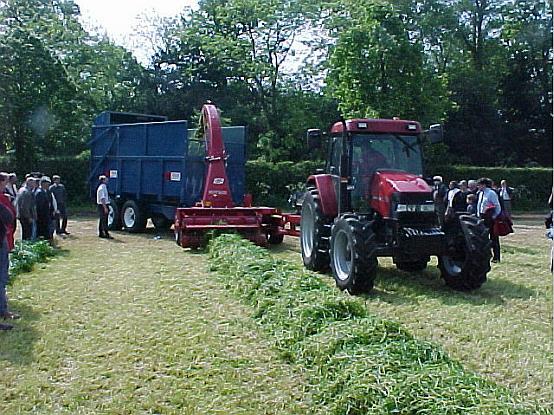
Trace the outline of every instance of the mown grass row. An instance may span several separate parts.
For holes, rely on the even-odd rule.
[[[25,272],[29,272],[32,270],[35,263],[44,262],[50,257],[56,255],[56,249],[50,245],[47,241],[38,241],[34,242],[24,241],[16,241],[14,249],[10,256],[10,283],[12,283],[16,275]]]
[[[551,412],[535,403],[523,401],[508,390],[464,369],[461,364],[448,357],[438,346],[416,339],[398,324],[369,315],[360,299],[348,297],[324,283],[319,275],[305,271],[297,265],[272,258],[268,251],[255,246],[235,235],[223,235],[210,242],[210,266],[225,282],[228,288],[254,308],[253,316],[271,336],[282,355],[289,361],[307,367],[317,413],[336,414],[544,414]]]

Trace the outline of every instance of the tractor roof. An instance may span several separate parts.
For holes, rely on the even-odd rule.
[[[421,133],[421,126],[419,122],[406,120],[394,119],[351,119],[346,121],[347,131],[359,133],[382,133],[405,134],[417,134]],[[331,129],[331,133],[341,133],[343,130],[343,126],[342,122],[336,122]]]

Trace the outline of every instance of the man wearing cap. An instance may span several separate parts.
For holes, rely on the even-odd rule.
[[[109,208],[108,210],[109,197],[107,187],[108,178],[104,174],[99,177],[99,185],[97,189],[97,209],[99,217],[99,228],[98,226],[99,237],[102,238],[112,239],[108,232],[108,218]]]
[[[49,188],[51,181],[48,176],[43,176],[40,180],[40,187],[35,194],[37,214],[37,237],[47,240],[52,240],[52,222],[55,212],[56,212],[55,199],[50,192]]]
[[[56,201],[57,205],[57,211],[59,212],[54,219],[55,223],[55,229],[57,235],[64,234],[69,235],[66,229],[67,225],[66,198],[67,199],[66,191],[65,186],[61,183],[61,179],[59,175],[53,175],[53,183],[49,189],[53,195]],[[60,224],[60,219],[61,221],[61,227]]]

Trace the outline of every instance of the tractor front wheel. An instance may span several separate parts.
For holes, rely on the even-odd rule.
[[[356,218],[352,217],[338,219],[333,226],[331,238],[331,267],[337,286],[342,290],[346,290],[353,295],[370,291],[373,287],[374,282],[376,275],[378,262],[374,252],[375,245],[373,232],[369,222],[362,222]]]
[[[300,229],[300,240],[303,262],[306,268],[315,271],[324,271],[328,269],[329,265],[329,251],[330,221],[323,215],[319,193],[316,189],[310,189],[306,194],[302,205]]]
[[[447,285],[454,289],[464,291],[478,289],[486,280],[486,275],[491,270],[490,263],[491,254],[488,231],[483,222],[474,216],[463,215],[459,217],[459,224],[446,232],[449,254],[440,256],[438,266]]]

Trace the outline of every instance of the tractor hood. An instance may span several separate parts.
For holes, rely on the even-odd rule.
[[[375,173],[374,183],[380,187],[380,192],[389,195],[394,192],[407,193],[414,193],[423,192],[428,193],[432,191],[429,185],[420,177],[409,173],[397,171],[379,171]]]
[[[416,175],[402,171],[382,170],[376,172],[373,177],[371,187],[371,191],[372,199],[370,203],[373,209],[380,213],[383,218],[390,218],[392,213],[391,206],[393,195],[397,199],[400,195],[404,195],[410,200],[418,201],[430,199],[432,190],[430,186],[420,177]]]

